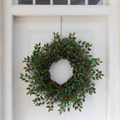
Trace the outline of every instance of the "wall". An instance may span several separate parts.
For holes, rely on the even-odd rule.
[[[0,0],[0,119],[2,120],[2,0]]]

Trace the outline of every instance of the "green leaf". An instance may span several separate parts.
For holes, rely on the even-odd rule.
[[[86,43],[85,46],[85,48],[88,48],[89,47],[89,43]]]
[[[70,111],[70,108],[68,106],[68,111]]]

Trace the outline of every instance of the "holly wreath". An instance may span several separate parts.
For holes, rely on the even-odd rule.
[[[98,69],[101,62],[102,63],[99,58],[93,58],[93,57],[90,53],[92,44],[88,42],[79,40],[75,37],[75,33],[70,33],[68,37],[61,38],[59,34],[60,33],[53,33],[54,35],[53,41],[51,43],[47,43],[42,47],[41,48],[41,43],[36,44],[33,51],[32,55],[25,58],[23,62],[25,63],[24,71],[25,72],[20,74],[20,79],[21,79],[29,84],[28,85],[27,90],[28,90],[27,94],[32,95],[36,96],[35,97],[32,101],[36,106],[40,106],[45,104],[48,109],[48,112],[53,111],[55,103],[56,105],[57,103],[59,113],[61,114],[63,112],[70,111],[71,107],[72,107],[76,110],[77,110],[81,111],[83,107],[83,102],[85,102],[86,93],[91,95],[96,92],[95,83],[94,81],[97,80],[102,79],[103,73]],[[72,77],[68,79],[68,81],[61,85],[51,79],[50,68],[52,64],[57,62],[62,59],[65,59],[69,61],[69,63],[73,69],[73,75]]]

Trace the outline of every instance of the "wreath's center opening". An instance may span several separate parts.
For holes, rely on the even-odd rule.
[[[55,81],[59,84],[61,85],[67,82],[73,75],[73,69],[70,64],[68,60],[66,59],[62,59],[57,62],[52,64],[49,71],[50,71],[51,77],[51,79]]]

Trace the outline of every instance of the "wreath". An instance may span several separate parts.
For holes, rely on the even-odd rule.
[[[55,102],[58,106],[58,110],[60,114],[66,111],[70,111],[71,106],[76,110],[82,111],[81,110],[83,107],[83,102],[85,102],[86,93],[91,95],[96,92],[95,84],[94,81],[97,80],[102,79],[103,73],[98,68],[99,64],[103,62],[98,58],[93,58],[92,54],[90,56],[91,46],[92,46],[89,42],[77,40],[75,36],[75,33],[70,33],[68,37],[61,38],[59,34],[60,33],[54,33],[54,38],[52,42],[50,44],[48,43],[41,47],[41,43],[35,45],[34,50],[31,56],[27,56],[24,60],[23,62],[26,64],[24,68],[24,73],[25,74],[21,73],[19,78],[28,83],[28,85],[27,90],[28,90],[27,94],[36,96],[33,100],[33,102],[36,106],[40,106],[44,104],[45,104],[48,109],[48,111],[53,111]],[[67,82],[61,85],[51,79],[51,75],[49,71],[50,68],[52,64],[60,60],[65,59],[69,61],[70,64],[73,69],[73,77],[69,78]]]

